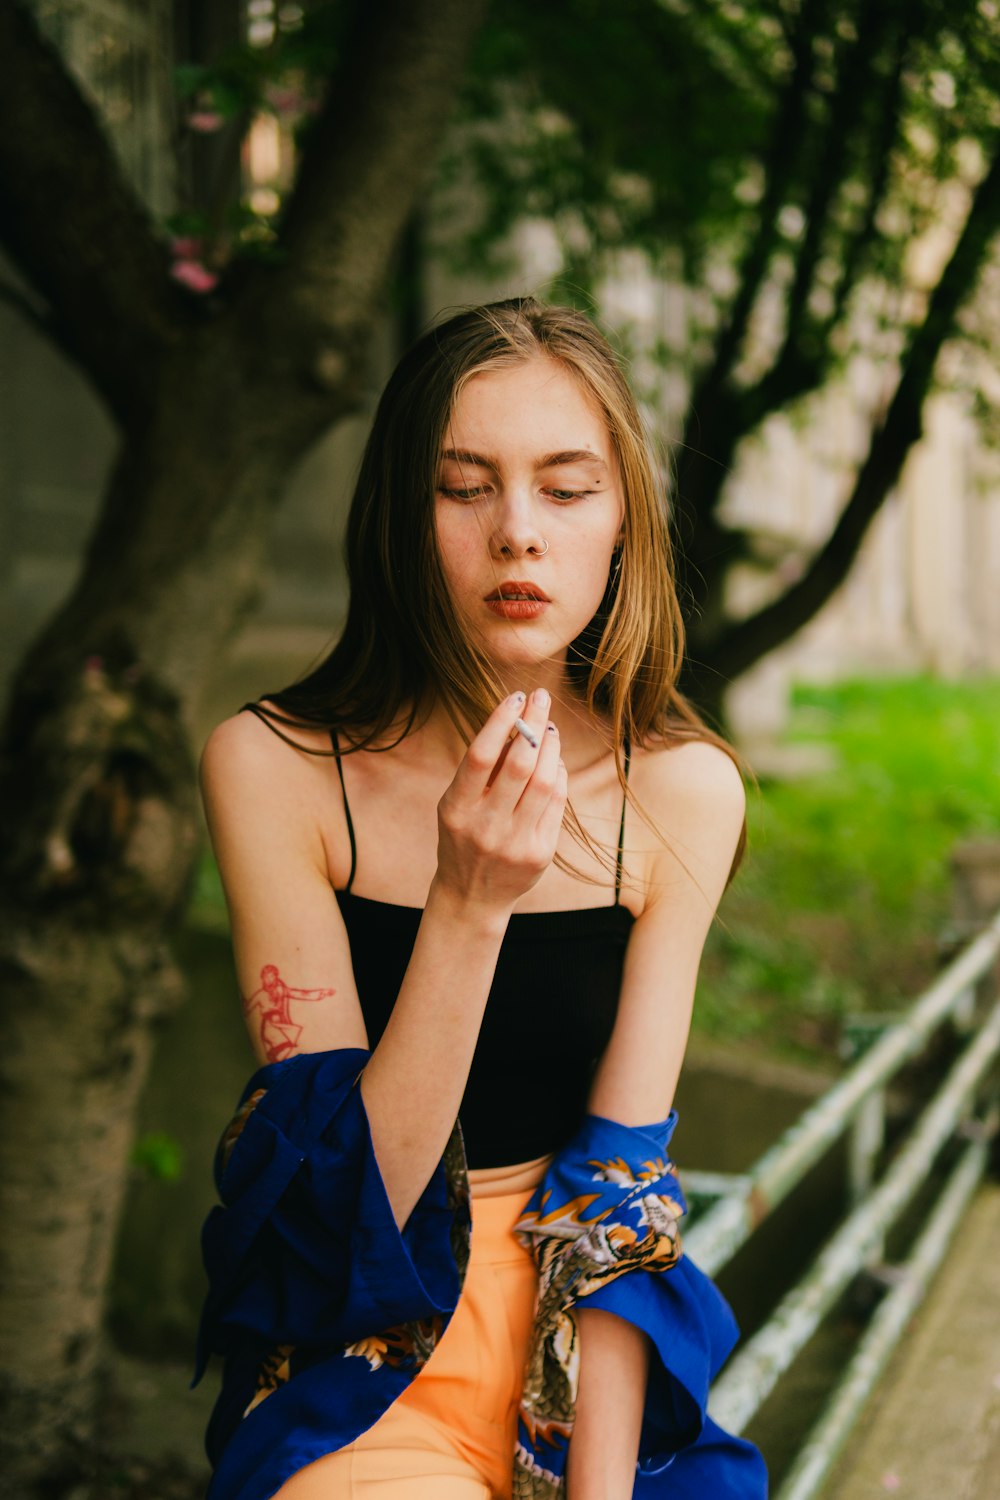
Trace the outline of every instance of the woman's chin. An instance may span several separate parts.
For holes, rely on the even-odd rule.
[[[516,640],[486,633],[480,645],[497,669],[509,670],[514,668],[537,669],[565,661],[567,645],[556,639]]]

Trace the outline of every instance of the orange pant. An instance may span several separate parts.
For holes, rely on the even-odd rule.
[[[532,1258],[510,1232],[551,1158],[545,1158],[506,1169],[470,1171],[473,1229],[470,1262],[459,1306],[430,1361],[374,1426],[349,1445],[307,1465],[282,1485],[274,1500],[504,1500],[510,1500],[516,1416],[533,1317],[537,1275]]]

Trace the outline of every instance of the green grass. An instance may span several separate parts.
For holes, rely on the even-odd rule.
[[[200,930],[219,933],[228,933],[229,925],[228,914],[220,876],[211,848],[206,840],[202,846],[196,869],[194,885],[187,917],[188,925]]]
[[[800,1059],[835,1053],[843,1017],[850,1012],[894,1010],[915,996],[938,968],[938,939],[949,917],[949,853],[957,840],[974,834],[1000,834],[1000,679],[948,682],[918,677],[795,687],[787,744],[826,744],[835,756],[835,769],[784,782],[761,779],[761,793],[748,789],[749,851],[706,943],[695,1010],[694,1029],[715,1039],[755,1041],[768,1050]]]

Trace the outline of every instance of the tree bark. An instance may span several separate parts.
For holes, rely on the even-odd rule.
[[[0,799],[5,837],[0,853],[0,1223],[0,1323],[5,1335],[0,1374],[1,1467],[14,1495],[53,1494],[71,1471],[73,1445],[96,1426],[105,1296],[133,1131],[156,1019],[180,994],[169,945],[183,914],[199,838],[192,755],[185,724],[213,661],[253,599],[268,522],[292,465],[329,425],[357,405],[363,387],[365,350],[389,264],[424,182],[484,0],[396,0],[359,5],[355,37],[309,145],[286,227],[282,264],[236,270],[209,308],[187,302],[166,280],[166,261],[73,83],[20,6],[0,0],[0,233],[120,421],[122,444],[76,586],[23,659],[15,677],[0,734]],[[95,202],[102,221],[103,251],[89,244]],[[83,202],[72,184],[76,174],[88,183]],[[31,186],[36,169],[45,177],[44,195]]]
[[[51,309],[62,347],[71,354],[120,422],[134,421],[153,404],[156,363],[161,350],[190,320],[189,304],[167,278],[167,253],[157,240],[148,214],[131,190],[94,115],[54,49],[40,33],[31,13],[15,0],[0,0],[0,241]]]

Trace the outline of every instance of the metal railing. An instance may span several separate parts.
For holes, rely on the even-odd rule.
[[[927,1287],[988,1165],[990,1140],[998,1128],[1000,1093],[991,1070],[1000,1052],[1000,1010],[994,966],[1000,954],[1000,912],[901,1016],[888,1019],[862,1056],[747,1172],[737,1175],[682,1171],[681,1182],[695,1203],[712,1203],[697,1213],[684,1239],[685,1250],[708,1275],[716,1275],[837,1140],[848,1134],[848,1214],[762,1328],[743,1344],[712,1388],[709,1410],[714,1419],[736,1435],[745,1428],[856,1273],[871,1270],[888,1286],[847,1367],[785,1479],[776,1500],[809,1500],[818,1495],[853,1425]],[[946,1020],[968,1040],[876,1184],[877,1163],[885,1145],[886,1087],[905,1063],[917,1056]],[[905,1263],[883,1265],[885,1236],[933,1173],[935,1160],[946,1143],[955,1138],[968,1140],[942,1189],[935,1181],[936,1202]]]

